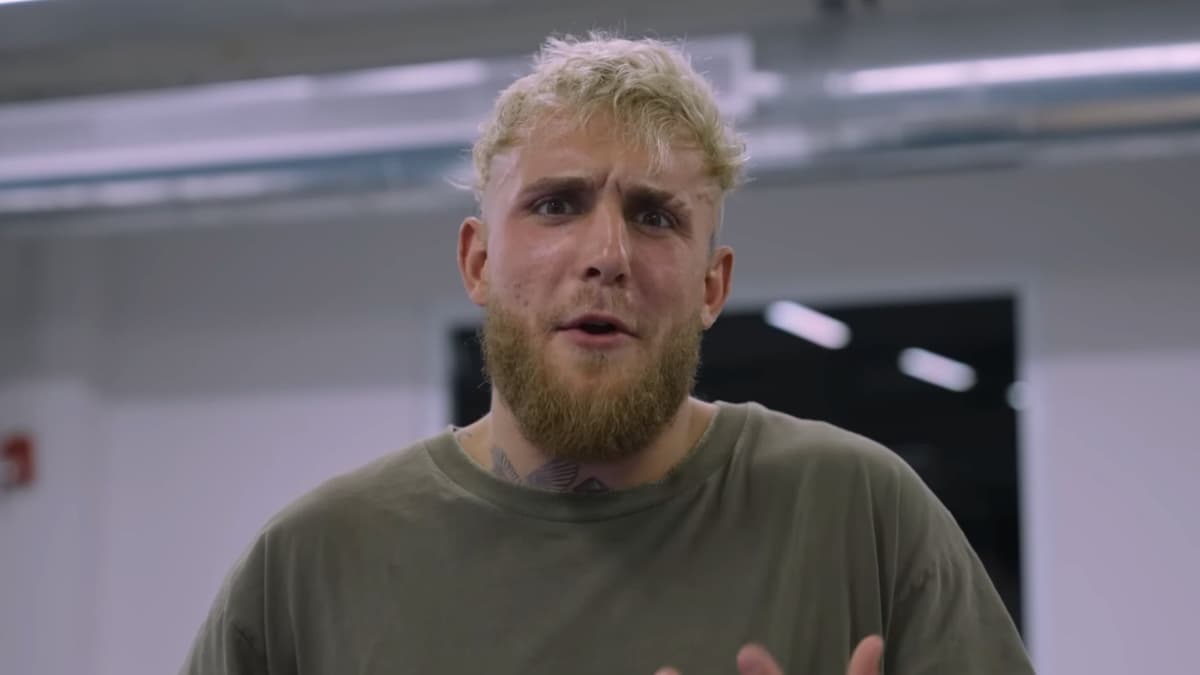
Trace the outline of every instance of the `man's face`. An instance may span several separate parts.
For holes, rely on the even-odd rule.
[[[598,117],[582,128],[551,117],[534,126],[526,142],[495,157],[483,201],[483,223],[469,219],[460,237],[460,261],[470,295],[486,312],[484,344],[490,378],[529,440],[553,455],[583,461],[610,461],[627,457],[651,442],[668,423],[690,391],[698,361],[701,332],[712,324],[728,293],[733,252],[710,247],[719,214],[720,191],[706,174],[700,152],[686,147],[673,151],[667,165],[654,172],[648,153],[623,141],[610,121]]]

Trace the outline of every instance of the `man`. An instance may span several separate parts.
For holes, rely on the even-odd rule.
[[[493,391],[490,414],[327,483],[274,518],[229,576],[183,670],[197,675],[403,673],[434,675],[616,674],[871,675],[1006,675],[1032,672],[1011,619],[951,516],[899,457],[865,439],[821,423],[798,420],[753,404],[708,403],[690,397],[702,332],[714,323],[729,294],[734,252],[717,244],[724,196],[738,183],[744,147],[717,111],[710,88],[674,48],[656,41],[549,40],[531,72],[502,93],[474,151],[481,213],[461,223],[457,259],[468,297],[484,309],[483,346]]]

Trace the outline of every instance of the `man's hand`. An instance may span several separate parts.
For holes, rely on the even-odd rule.
[[[873,635],[865,638],[858,644],[851,657],[847,670],[847,675],[880,675],[884,644],[881,636]]]
[[[845,675],[879,675],[883,649],[883,640],[878,636],[869,636],[859,643],[852,654]],[[737,655],[737,663],[739,675],[784,675],[781,668],[767,650],[759,645],[751,644],[742,648]],[[662,668],[654,675],[681,675],[678,671],[672,668]],[[796,674],[800,675],[823,675],[821,674]]]

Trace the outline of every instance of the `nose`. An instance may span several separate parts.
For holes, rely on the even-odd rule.
[[[618,285],[626,283],[630,272],[630,245],[629,234],[623,212],[619,205],[602,203],[596,207],[590,220],[585,224],[585,234],[581,243],[585,281],[597,282],[603,285]]]

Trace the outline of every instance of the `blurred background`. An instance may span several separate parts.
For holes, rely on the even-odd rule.
[[[892,0],[553,2],[542,0],[223,0],[189,4],[140,0],[0,0],[0,434],[6,459],[34,458],[34,470],[0,491],[0,674],[150,675],[177,670],[224,574],[270,515],[323,480],[477,415],[486,404],[472,332],[479,316],[463,295],[453,256],[457,226],[475,204],[455,183],[470,180],[467,146],[498,90],[528,68],[528,56],[547,34],[603,29],[681,39],[750,140],[752,182],[728,203],[726,235],[738,253],[731,306],[707,339],[699,392],[708,398],[760,401],[795,414],[833,421],[887,443],[917,468],[962,523],[1019,622],[1040,674],[1115,675],[1196,671],[1190,648],[1200,628],[1200,438],[1193,427],[1200,408],[1200,5],[1172,1]]]

